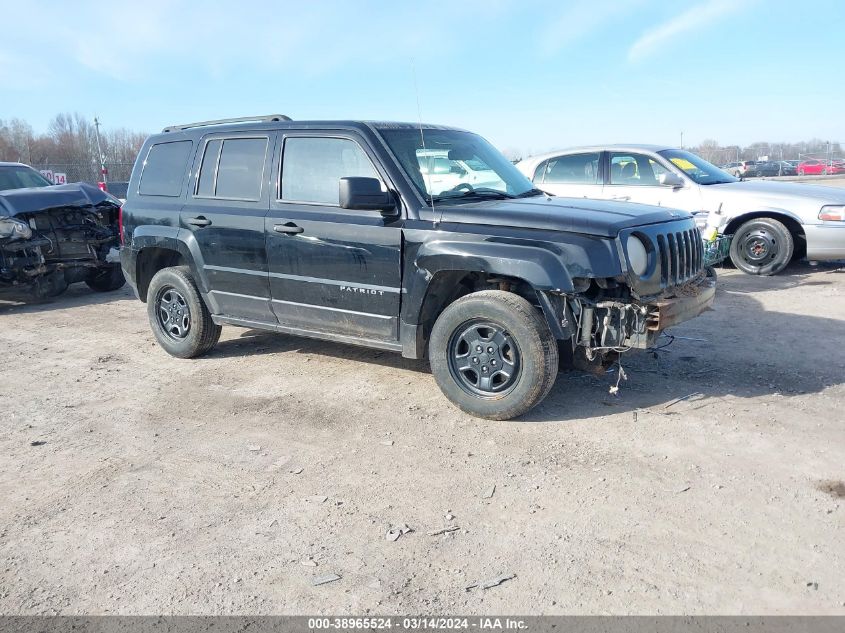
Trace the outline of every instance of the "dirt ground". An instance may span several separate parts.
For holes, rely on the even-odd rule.
[[[617,377],[562,373],[550,397],[523,421],[489,422],[462,415],[441,396],[425,364],[383,352],[226,327],[219,347],[207,358],[189,361],[170,358],[153,342],[144,307],[125,290],[100,296],[77,284],[65,296],[41,305],[0,302],[0,500],[0,614],[273,614],[360,613],[845,614],[845,507],[845,396],[842,351],[845,346],[845,267],[801,264],[772,279],[721,271],[716,310],[673,330],[677,340],[660,353],[625,357],[627,377],[617,397],[608,392]],[[516,576],[488,590],[470,586],[511,574]],[[395,541],[385,539],[389,527],[412,527]],[[332,573],[341,579],[316,587],[312,580]]]

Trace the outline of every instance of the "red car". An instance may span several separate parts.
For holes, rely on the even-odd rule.
[[[796,169],[798,175],[812,175],[845,174],[845,164],[841,161],[830,161],[808,160],[800,163]]]

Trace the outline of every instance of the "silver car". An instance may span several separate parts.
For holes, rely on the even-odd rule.
[[[628,201],[682,209],[695,213],[702,226],[709,212],[721,209],[724,219],[720,233],[734,236],[730,252],[731,259],[738,268],[749,274],[770,275],[778,273],[796,256],[815,260],[845,259],[845,189],[776,181],[742,181],[689,152],[664,146],[644,145],[610,145],[574,148],[527,158],[516,166],[541,189],[555,195]]]

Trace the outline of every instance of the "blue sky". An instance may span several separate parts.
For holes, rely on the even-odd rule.
[[[41,132],[55,113],[69,111],[100,117],[105,126],[155,132],[170,123],[279,111],[295,118],[352,118],[417,121],[414,68],[423,120],[472,128],[508,152],[524,154],[577,144],[612,142],[679,143],[683,131],[685,145],[713,137],[723,144],[818,139],[845,141],[845,2],[785,0],[609,0],[538,2],[523,0],[380,2],[200,2],[147,0],[128,2],[6,2],[0,50],[0,118],[23,117]]]

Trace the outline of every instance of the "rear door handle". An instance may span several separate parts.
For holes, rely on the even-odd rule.
[[[187,224],[199,227],[203,227],[211,225],[212,221],[208,219],[203,216],[196,217],[185,220]]]
[[[279,233],[288,234],[299,234],[304,232],[304,229],[302,227],[298,226],[291,222],[283,224],[277,224],[273,226],[274,231]]]

